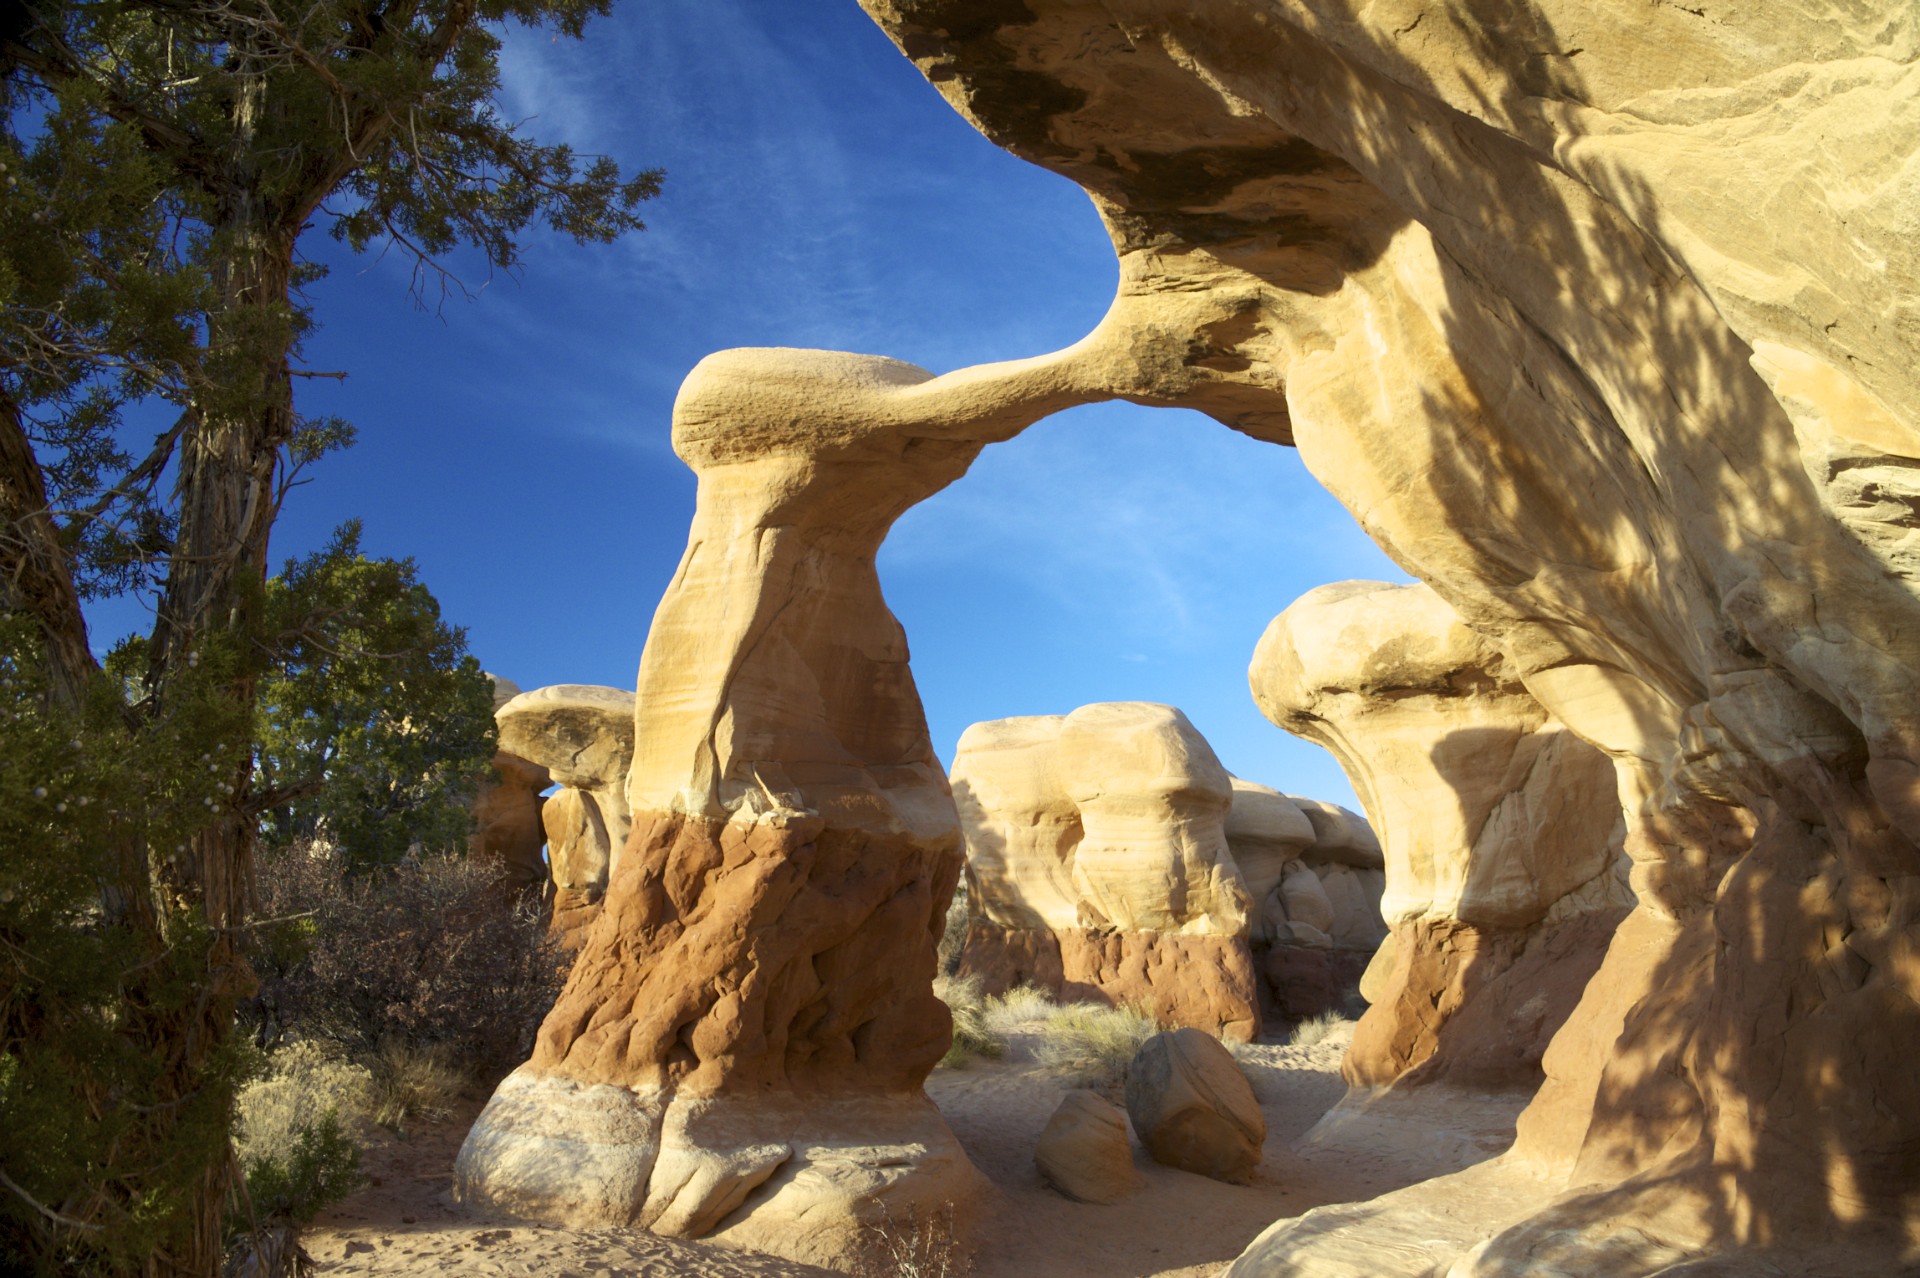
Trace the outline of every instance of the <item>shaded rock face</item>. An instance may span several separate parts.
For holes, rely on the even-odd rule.
[[[1382,910],[1394,929],[1394,941],[1344,1066],[1350,1083],[1377,1086],[1409,1075],[1487,1086],[1536,1086],[1542,1055],[1603,956],[1612,928],[1629,906],[1613,762],[1549,715],[1511,670],[1496,644],[1471,631],[1431,588],[1354,581],[1311,591],[1274,619],[1257,647],[1249,673],[1255,700],[1274,723],[1330,749],[1380,822],[1387,871]]]
[[[1199,409],[1252,436],[1297,446],[1305,463],[1392,555],[1499,649],[1509,672],[1550,715],[1613,760],[1636,903],[1543,1060],[1547,1079],[1522,1121],[1516,1156],[1591,1190],[1476,1248],[1458,1273],[1514,1273],[1542,1247],[1567,1271],[1641,1272],[1607,1241],[1637,1232],[1662,1247],[1704,1250],[1920,1230],[1920,1082],[1909,1065],[1920,1051],[1920,600],[1913,560],[1920,439],[1920,303],[1914,290],[1920,22],[1908,4],[1691,6],[1569,0],[1357,3],[1353,0],[1039,0],[969,9],[946,0],[862,0],[935,86],[990,138],[1092,192],[1121,257],[1121,291],[1099,331],[1131,333],[1133,368],[1108,393]]]
[[[491,761],[489,773],[481,778],[472,806],[475,828],[469,843],[469,855],[479,860],[496,862],[503,870],[503,882],[513,893],[542,897],[549,876],[542,852],[546,839],[542,823],[543,791],[551,783],[546,768],[502,750]],[[495,711],[521,693],[519,686],[504,677],[488,673],[494,687]]]
[[[1274,790],[1229,777],[1202,736],[1178,709],[1147,703],[1098,703],[1064,716],[1024,717],[973,724],[960,738],[951,778],[966,849],[971,923],[961,969],[980,975],[989,994],[1028,982],[1062,997],[1141,1005],[1167,1025],[1191,1025],[1242,1042],[1259,1034],[1261,999],[1254,943],[1374,949],[1383,934],[1377,903],[1378,847],[1372,843],[1373,868],[1356,871],[1344,862],[1364,858],[1372,837],[1364,821],[1330,805],[1319,805],[1331,847],[1322,852],[1316,827],[1294,801]]]
[[[1101,1204],[1119,1201],[1142,1188],[1145,1182],[1134,1165],[1125,1112],[1089,1090],[1068,1091],[1040,1134],[1036,1148],[1036,1164],[1043,1180],[1068,1198],[1082,1202]]]

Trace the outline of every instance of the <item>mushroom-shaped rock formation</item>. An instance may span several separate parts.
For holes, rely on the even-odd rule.
[[[1259,1031],[1259,973],[1270,943],[1349,951],[1348,956],[1263,966],[1268,972],[1312,970],[1311,989],[1271,990],[1281,1013],[1314,1014],[1332,1005],[1328,991],[1352,987],[1384,933],[1378,910],[1378,851],[1364,820],[1333,805],[1315,805],[1319,828],[1287,795],[1225,774],[1205,740],[1178,709],[1154,704],[1127,702],[1087,705],[1066,716],[1021,717],[973,724],[961,737],[950,778],[965,840],[971,919],[961,968],[981,977],[988,994],[1030,982],[1061,996],[1140,1004],[1165,1024],[1190,1025],[1243,1041]],[[1355,872],[1347,865],[1373,847],[1373,869]]]
[[[905,638],[881,597],[874,553],[899,514],[962,475],[982,446],[1089,395],[1078,379],[1110,380],[1108,347],[1091,341],[1058,356],[935,376],[890,359],[790,350],[729,351],[704,360],[684,382],[674,412],[674,447],[700,478],[687,554],[657,611],[641,662],[629,796],[633,826],[565,989],[540,1031],[532,1059],[502,1084],[470,1133],[456,1168],[461,1197],[511,1214],[699,1233],[820,1263],[851,1258],[864,1224],[952,1207],[963,1225],[982,1183],[920,1086],[949,1041],[950,1017],[931,991],[936,944],[962,863],[955,811],[908,671]]]
[[[1256,649],[1249,675],[1256,702],[1273,722],[1332,751],[1380,825],[1387,865],[1383,910],[1395,933],[1369,991],[1374,996],[1344,1065],[1351,1083],[1384,1084],[1425,1063],[1422,1076],[1489,1086],[1538,1085],[1541,1054],[1574,1005],[1628,906],[1612,760],[1568,731],[1530,695],[1496,645],[1476,633],[1429,587],[1351,581],[1310,591],[1273,620]]]
[[[951,780],[966,847],[971,920],[961,969],[980,975],[990,994],[1026,981],[1063,996],[1142,1005],[1165,1024],[1194,1025],[1243,1041],[1259,1032],[1257,990],[1247,935],[1249,899],[1227,844],[1225,821],[1233,791],[1210,746],[1178,709],[1147,702],[1089,704],[1065,716],[1025,717],[974,724],[961,736]]]
[[[553,907],[554,928],[570,946],[577,946],[587,925],[597,914],[613,862],[626,839],[631,823],[625,784],[633,753],[635,696],[621,689],[589,685],[553,685],[515,695],[495,710],[502,748],[545,769],[562,790],[548,801],[542,823],[555,891]]]
[[[546,768],[502,749],[491,759],[490,772],[481,778],[472,806],[475,828],[469,843],[469,854],[477,860],[492,861],[502,868],[504,882],[510,890],[541,896],[549,875],[541,853],[546,837],[542,822],[543,792],[550,782]],[[488,674],[493,684],[495,712],[521,693],[519,686],[501,676]]]

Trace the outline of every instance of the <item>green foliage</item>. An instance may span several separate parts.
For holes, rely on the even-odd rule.
[[[256,1213],[284,1216],[304,1223],[321,1210],[351,1194],[362,1183],[359,1148],[344,1131],[338,1111],[329,1107],[295,1133],[289,1145],[279,1152],[265,1154],[246,1168],[246,1187]]]
[[[293,562],[266,586],[265,628],[273,665],[258,687],[258,764],[268,842],[282,845],[322,833],[360,864],[392,863],[415,841],[434,851],[462,847],[471,829],[470,799],[497,746],[491,684],[466,649],[464,632],[441,621],[439,605],[418,578],[412,560],[371,560],[359,554],[359,524],[351,521],[319,553]]]
[[[216,686],[231,663],[209,655],[167,715],[135,725],[108,681],[99,681],[80,712],[64,713],[48,699],[30,628],[12,618],[0,620],[0,881],[0,1133],[0,1169],[15,1187],[0,1188],[0,1270],[76,1273],[127,1267],[173,1244],[191,1226],[191,1194],[205,1164],[225,1157],[230,1096],[251,1065],[251,1053],[237,1042],[214,1051],[184,1091],[157,1047],[178,1023],[192,1019],[203,997],[216,935],[197,911],[155,896],[151,861],[178,854],[232,803],[221,780],[244,727]]]

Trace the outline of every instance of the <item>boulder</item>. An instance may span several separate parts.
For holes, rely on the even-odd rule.
[[[1134,1165],[1125,1112],[1089,1090],[1068,1091],[1043,1129],[1036,1150],[1036,1162],[1043,1181],[1074,1201],[1101,1204],[1117,1202],[1139,1190],[1145,1183]]]
[[[551,782],[545,768],[505,751],[498,751],[477,786],[472,808],[475,828],[469,842],[469,855],[477,860],[492,861],[502,868],[506,885],[514,892],[540,895],[544,890],[548,875],[543,853],[542,792]],[[489,672],[495,711],[521,692],[517,683]]]
[[[1129,1066],[1125,1089],[1127,1113],[1146,1150],[1160,1163],[1223,1181],[1246,1183],[1259,1163],[1266,1134],[1265,1120],[1249,1084],[1230,1053],[1218,1039],[1191,1027],[1158,1033],[1144,1043]]]

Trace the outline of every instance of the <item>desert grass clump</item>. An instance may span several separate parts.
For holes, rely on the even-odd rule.
[[[961,1068],[975,1056],[999,1056],[1004,1049],[1004,1039],[989,1030],[986,1018],[986,1001],[983,996],[981,978],[972,974],[950,976],[942,973],[934,978],[933,993],[949,1008],[953,1024],[952,1043],[938,1064],[944,1068]]]
[[[398,1133],[410,1122],[437,1122],[452,1116],[454,1104],[468,1084],[468,1075],[448,1062],[444,1049],[418,1047],[400,1038],[392,1038],[383,1043],[372,1059],[373,1102],[373,1121]]]
[[[852,1271],[854,1278],[963,1278],[973,1272],[972,1260],[956,1234],[953,1209],[950,1203],[922,1219],[910,1208],[902,1221],[881,1204],[882,1218],[863,1228],[859,1256]]]
[[[1003,1041],[1015,1030],[1049,1020],[1062,1010],[1047,992],[1029,984],[1023,984],[986,1000],[984,1018],[987,1032]]]
[[[1318,1016],[1306,1019],[1295,1027],[1289,1040],[1289,1046],[1308,1047],[1320,1044],[1352,1024],[1348,1017],[1336,1011],[1328,1011]]]
[[[1045,1022],[1034,1057],[1043,1065],[1062,1072],[1073,1085],[1101,1089],[1123,1082],[1132,1059],[1145,1041],[1159,1030],[1153,1017],[1129,1005],[1109,1008],[1094,1004],[1076,1004],[1060,1008]]]

